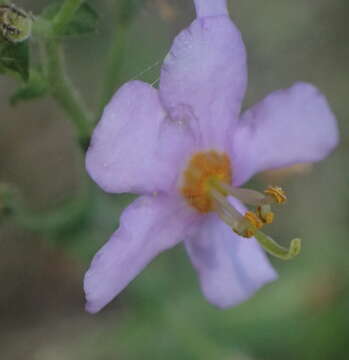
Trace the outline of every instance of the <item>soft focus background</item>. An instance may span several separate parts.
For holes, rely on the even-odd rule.
[[[111,304],[100,313],[93,316],[84,312],[82,278],[93,254],[116,228],[120,211],[132,198],[126,195],[118,196],[104,194],[87,180],[80,151],[74,140],[74,130],[63,112],[50,97],[10,107],[8,99],[18,84],[5,76],[0,77],[1,106],[0,131],[0,181],[16,184],[32,217],[20,223],[9,219],[0,223],[0,360],[55,360],[174,359],[193,360],[348,359],[349,343],[349,220],[348,115],[349,65],[348,0],[230,0],[231,15],[241,30],[247,47],[250,79],[245,106],[251,105],[273,90],[290,86],[296,79],[312,82],[326,94],[338,118],[341,135],[341,145],[325,162],[312,166],[303,166],[267,174],[253,180],[253,186],[262,189],[269,183],[279,183],[288,191],[289,203],[278,213],[278,221],[268,232],[285,245],[294,236],[302,236],[304,246],[301,255],[290,263],[271,259],[281,275],[279,281],[267,286],[248,302],[226,311],[221,311],[209,305],[201,295],[195,274],[181,245],[159,257]],[[153,83],[158,78],[159,64],[165,56],[176,33],[190,22],[194,14],[191,0],[147,0],[125,31],[125,45],[122,65],[112,79],[114,87],[136,77]],[[117,29],[118,0],[101,0],[90,2],[100,13],[98,33],[84,38],[65,40],[68,71],[93,111],[99,106],[109,50]],[[16,4],[37,14],[48,4],[49,0],[21,0]]]

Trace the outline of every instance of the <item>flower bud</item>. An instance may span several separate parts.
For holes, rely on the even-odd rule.
[[[0,33],[4,39],[12,43],[16,43],[25,41],[31,36],[32,30],[33,17],[29,14],[13,5],[0,5]]]

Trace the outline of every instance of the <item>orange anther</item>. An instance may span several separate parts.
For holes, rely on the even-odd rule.
[[[270,196],[274,199],[277,204],[281,204],[287,201],[287,198],[285,193],[282,189],[281,187],[273,186],[269,186],[264,192],[265,194]]]
[[[263,221],[253,212],[249,211],[245,213],[244,218],[245,219],[255,228],[258,229],[262,228],[264,224],[263,225]]]
[[[270,211],[265,212],[260,205],[257,209],[257,216],[262,220],[264,224],[271,224],[273,222],[274,218],[274,213]]]

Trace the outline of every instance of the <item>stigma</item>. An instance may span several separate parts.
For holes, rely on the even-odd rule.
[[[208,151],[195,153],[190,159],[182,175],[181,186],[180,190],[187,203],[197,211],[202,214],[206,214],[212,212],[216,212],[220,219],[224,222],[238,235],[247,238],[255,237],[264,248],[270,253],[282,259],[288,259],[298,254],[300,250],[300,239],[292,239],[290,249],[286,249],[277,244],[274,240],[260,231],[264,226],[270,224],[274,221],[275,216],[271,206],[283,204],[287,201],[286,195],[282,188],[277,186],[270,186],[263,192],[259,192],[254,190],[234,187],[232,184],[233,174],[233,168],[229,157],[226,153],[210,150]],[[232,204],[229,200],[230,195],[252,208],[242,215]]]

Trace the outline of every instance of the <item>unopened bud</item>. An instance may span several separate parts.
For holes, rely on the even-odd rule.
[[[23,10],[18,8],[14,5],[0,5],[0,33],[4,39],[12,43],[16,43],[25,41],[31,36],[32,30],[33,19],[32,15],[27,13]]]

